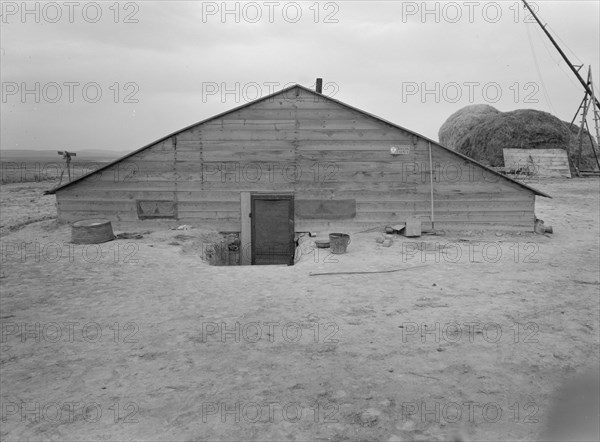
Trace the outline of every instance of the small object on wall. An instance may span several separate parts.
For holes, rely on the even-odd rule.
[[[409,155],[411,149],[410,145],[396,145],[390,147],[390,153],[393,155]]]
[[[71,242],[75,244],[94,244],[103,243],[115,239],[115,236],[113,232],[111,222],[105,219],[92,219],[88,220],[83,220],[77,221],[72,224],[72,238]]]

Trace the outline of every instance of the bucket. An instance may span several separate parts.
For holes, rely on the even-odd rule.
[[[350,242],[350,237],[348,234],[340,233],[329,233],[331,253],[336,254],[342,254],[346,253],[346,249],[348,245],[351,241]]]
[[[72,236],[71,242],[75,244],[98,244],[113,240],[115,236],[112,229],[111,221],[104,219],[91,219],[89,220],[80,220],[73,223],[71,232]]]

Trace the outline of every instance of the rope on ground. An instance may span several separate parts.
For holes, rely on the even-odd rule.
[[[369,274],[390,273],[397,272],[401,271],[410,270],[417,268],[427,267],[429,265],[420,265],[406,268],[394,269],[390,270],[372,271],[362,271],[340,272],[314,273],[309,273],[309,276],[337,275],[365,274]]]

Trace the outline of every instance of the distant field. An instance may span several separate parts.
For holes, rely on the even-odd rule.
[[[0,180],[1,184],[14,183],[41,182],[42,181],[54,181],[58,182],[62,177],[62,183],[69,182],[68,174],[65,162],[60,160],[56,161],[36,161],[29,160],[25,161],[0,161]],[[107,161],[83,161],[77,162],[73,161],[71,164],[71,179],[76,179],[90,172],[99,168],[108,163]]]
[[[1,184],[14,183],[21,183],[51,181],[58,183],[61,178],[63,183],[68,181],[68,174],[65,161],[56,151],[48,151],[21,149],[0,149],[0,180]],[[72,179],[78,178],[122,156],[123,152],[96,150],[80,151],[71,163],[71,171]]]

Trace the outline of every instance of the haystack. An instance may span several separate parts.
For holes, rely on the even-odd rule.
[[[471,133],[475,127],[488,117],[500,114],[500,112],[490,105],[475,105],[467,106],[454,113],[444,122],[439,131],[439,137],[440,143],[453,150],[463,153],[458,147],[465,148],[471,145],[470,138]]]
[[[568,124],[546,112],[528,109],[505,112],[501,112],[490,106],[484,105],[466,106],[454,114],[441,126],[439,133],[440,143],[451,149],[468,156],[489,166],[498,167],[504,167],[503,148],[538,149],[569,149],[571,160],[576,164],[578,154],[577,127],[569,131]],[[594,154],[586,131],[579,170],[597,170]]]

